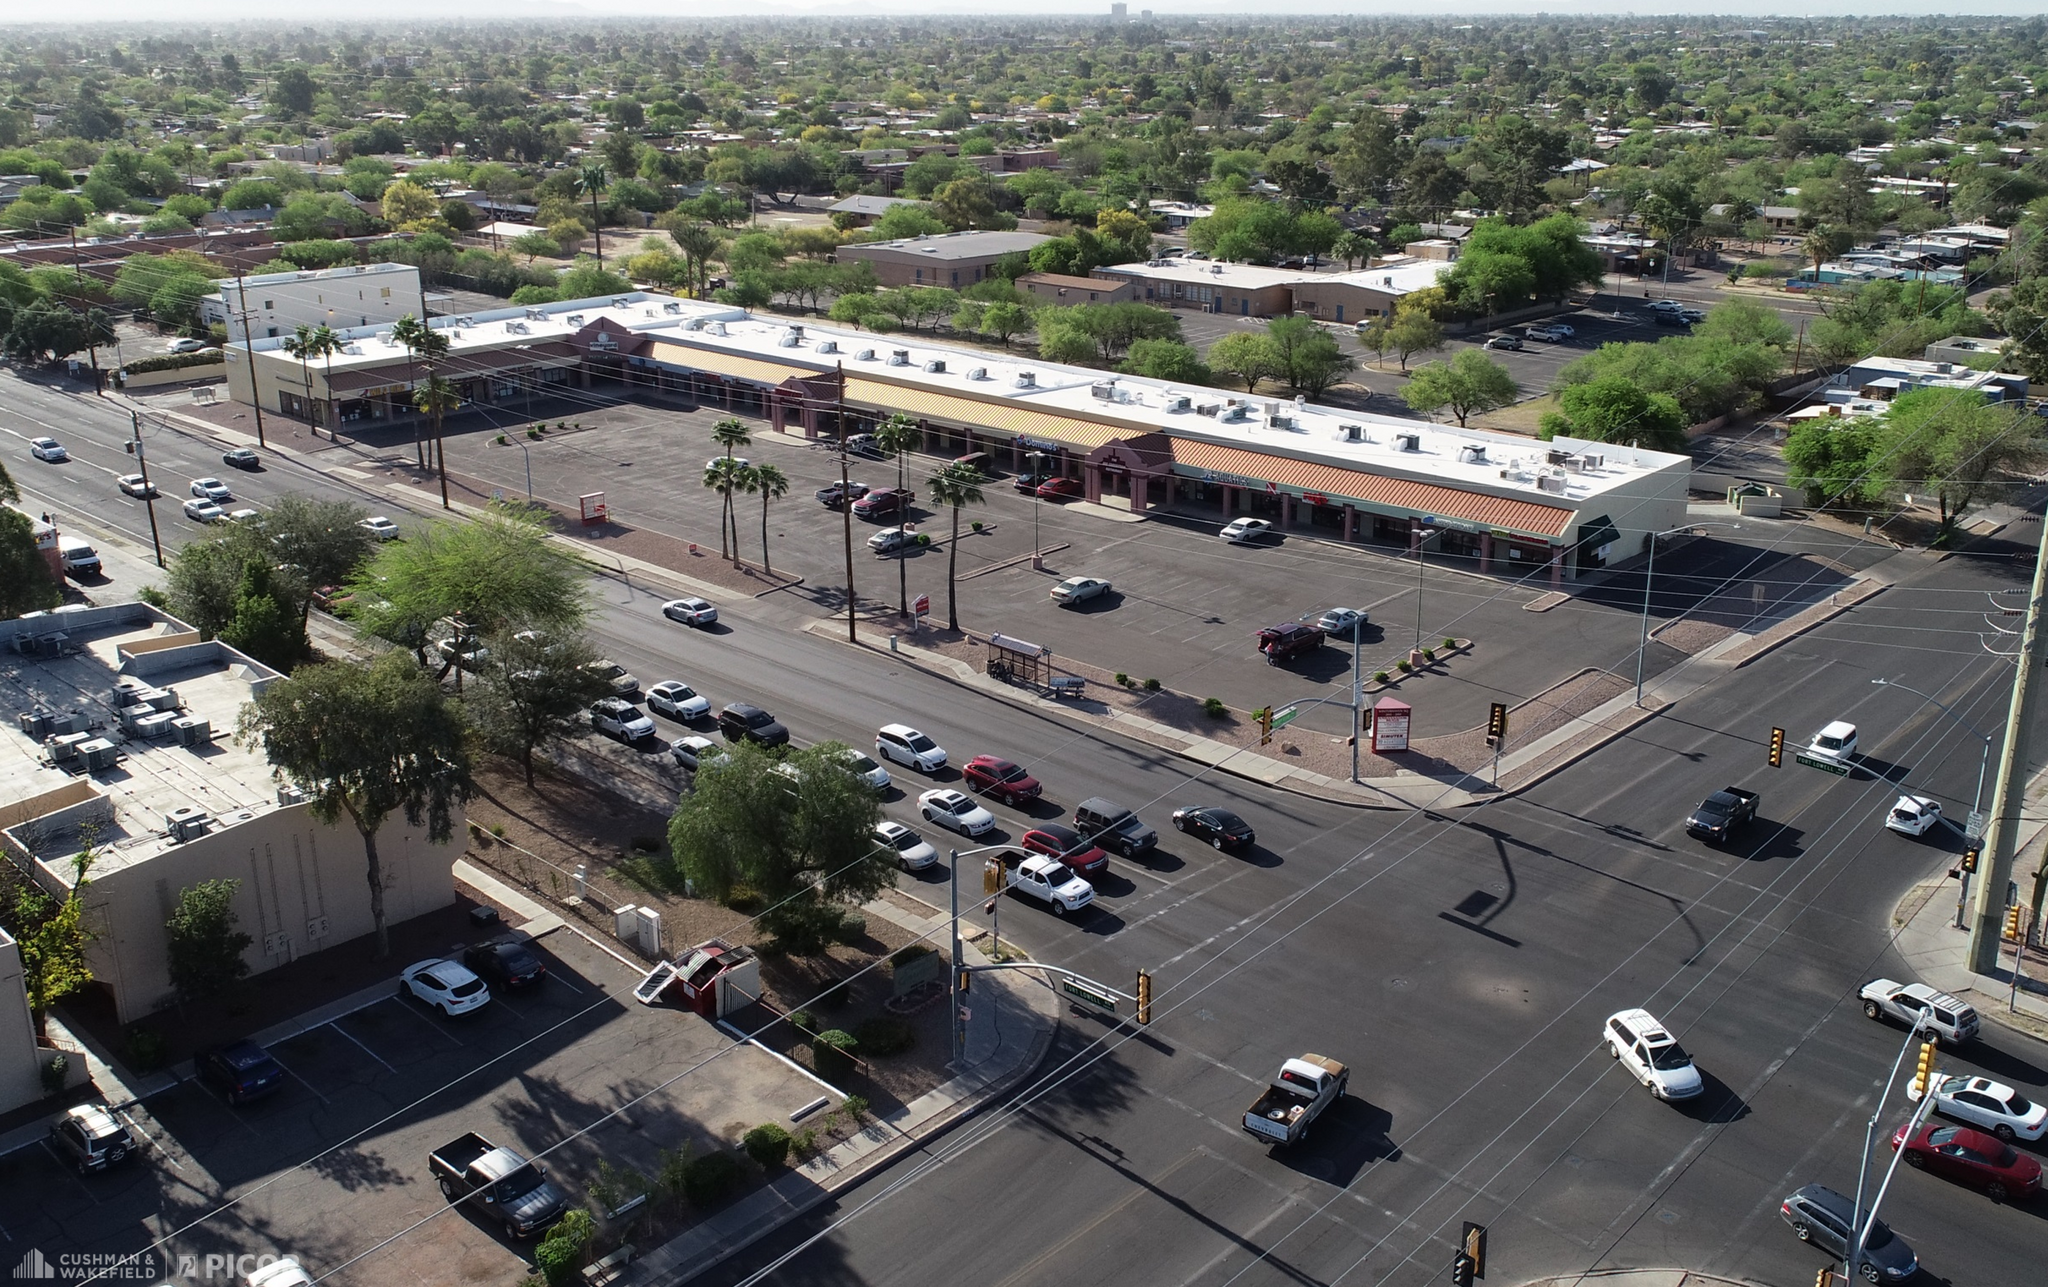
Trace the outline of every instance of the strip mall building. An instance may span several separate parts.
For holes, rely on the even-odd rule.
[[[454,384],[464,403],[455,432],[481,420],[493,431],[525,422],[554,395],[672,397],[768,419],[777,431],[824,438],[869,431],[882,419],[901,414],[919,423],[928,453],[957,456],[980,452],[998,469],[1040,470],[1081,480],[1087,499],[1142,512],[1157,507],[1218,518],[1261,516],[1288,530],[1457,558],[1484,572],[1546,572],[1553,585],[1641,553],[1648,536],[1685,522],[1690,457],[1562,438],[1547,441],[1126,376],[910,338],[788,322],[717,304],[636,293],[432,320],[451,342],[435,373]],[[272,339],[226,349],[231,396],[290,416],[343,425],[414,418],[411,393],[429,374],[381,327],[344,332],[345,348],[330,359],[300,362]]]

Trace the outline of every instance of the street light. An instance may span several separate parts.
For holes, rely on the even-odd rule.
[[[1881,677],[1870,680],[1875,685],[1895,687],[1913,694],[1936,706],[1966,731],[1981,740],[1980,765],[1972,807],[1970,823],[1965,829],[1966,839],[1970,837],[1970,827],[1976,826],[1981,815],[1982,795],[1988,768],[1988,758],[1993,740],[1990,734],[1983,733],[1955,712],[1949,705],[1930,695],[1905,685]],[[1957,912],[1956,929],[1965,928],[1965,910],[1971,873],[1966,869],[1961,874]]]
[[[960,931],[960,914],[958,892],[958,868],[960,859],[988,853],[1006,851],[1014,847],[1008,844],[997,844],[968,850],[964,853],[956,849],[950,850],[951,946],[951,972],[948,984],[948,992],[952,1006],[950,1029],[952,1034],[952,1062],[956,1075],[963,1070],[965,1032],[959,995],[959,987],[963,963],[963,942]]]
[[[1687,524],[1650,535],[1648,559],[1646,566],[1641,628],[1634,702],[1636,707],[1641,708],[1644,683],[1644,669],[1649,633],[1649,614],[1655,555],[1657,540],[1665,536],[1707,527],[1739,529],[1740,523],[1718,523],[1707,522]]]
[[[525,458],[526,488],[527,497],[530,502],[534,499],[531,473],[530,452],[525,442],[514,439],[514,444],[520,447]]]
[[[1042,496],[1039,491],[1039,485],[1034,485],[1034,545],[1032,564],[1034,570],[1042,570],[1042,542],[1040,536],[1040,517],[1042,509]],[[1045,453],[1039,450],[1033,450],[1027,457],[1032,463],[1031,473],[1034,477],[1042,473],[1042,465]]]

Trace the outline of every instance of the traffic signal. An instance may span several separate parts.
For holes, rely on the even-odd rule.
[[[1916,1065],[1916,1069],[1912,1084],[1914,1097],[1922,1096],[1927,1092],[1934,1070],[1933,1066],[1937,1050],[1936,1044],[1930,1041],[1922,1042]]]
[[[1135,1014],[1136,1022],[1141,1025],[1148,1025],[1151,1017],[1151,999],[1152,995],[1151,976],[1145,970],[1138,970],[1136,977],[1136,1007]]]
[[[2018,941],[2021,937],[2021,907],[2016,904],[2007,908],[2004,932],[2004,937],[2010,941]]]
[[[1496,702],[1491,704],[1486,736],[1490,746],[1497,746],[1507,736],[1508,722],[1508,709],[1504,703]]]
[[[1261,746],[1269,745],[1272,740],[1272,727],[1273,713],[1270,705],[1258,709],[1253,713],[1259,724],[1261,731]]]
[[[1781,727],[1773,727],[1770,734],[1768,758],[1769,766],[1773,768],[1781,767],[1783,759],[1785,734],[1785,730]]]
[[[1465,1222],[1463,1226],[1464,1253],[1473,1263],[1473,1276],[1483,1280],[1485,1276],[1486,1246],[1487,1231],[1485,1226],[1471,1222]]]
[[[1965,850],[1962,861],[1962,872],[1974,874],[1978,869],[1980,857],[1980,848],[1972,847]]]
[[[1461,1249],[1454,1257],[1451,1276],[1451,1281],[1455,1287],[1472,1287],[1474,1280],[1476,1266],[1474,1260]]]
[[[971,971],[963,967],[957,971],[956,990],[960,995],[967,995],[970,990]]]
[[[992,895],[999,894],[1003,888],[1004,864],[997,860],[991,860],[984,863],[984,893]]]
[[[1832,1266],[1823,1266],[1817,1271],[1816,1287],[1831,1287],[1835,1276]]]

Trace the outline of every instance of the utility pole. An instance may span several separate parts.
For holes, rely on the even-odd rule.
[[[245,331],[245,348],[251,382],[252,402],[255,412],[255,422],[260,447],[267,449],[262,413],[260,380],[254,363],[253,344],[243,271],[238,260],[235,270],[240,316]]]
[[[149,517],[156,560],[160,568],[166,567],[154,507],[154,489],[150,483],[146,461],[145,447],[140,434],[139,413],[131,407],[131,423],[133,439],[131,449],[137,460],[143,484],[145,506]]]
[[[2036,689],[2033,672],[2037,665],[2043,591],[2048,589],[2048,520],[2044,520],[2023,626],[2002,753],[1986,839],[1987,869],[1977,891],[1970,921],[1968,965],[1973,974],[1993,974],[1999,961],[2005,895],[2012,876],[2019,823],[2028,773],[2028,753]]]
[[[856,602],[854,587],[854,566],[851,530],[852,499],[850,495],[849,464],[846,441],[847,435],[846,410],[844,397],[846,385],[842,360],[836,364],[838,377],[837,426],[839,434],[839,461],[841,468],[840,508],[842,513],[847,587],[847,621],[850,643],[857,643]],[[955,964],[957,968],[957,889],[955,895],[955,939],[956,943]]]

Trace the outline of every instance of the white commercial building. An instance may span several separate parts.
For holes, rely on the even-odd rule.
[[[418,267],[386,262],[321,270],[269,273],[221,281],[219,293],[200,300],[201,319],[207,324],[226,326],[230,343],[292,334],[300,325],[337,330],[389,324],[407,314],[422,318],[426,316],[426,303]]]

